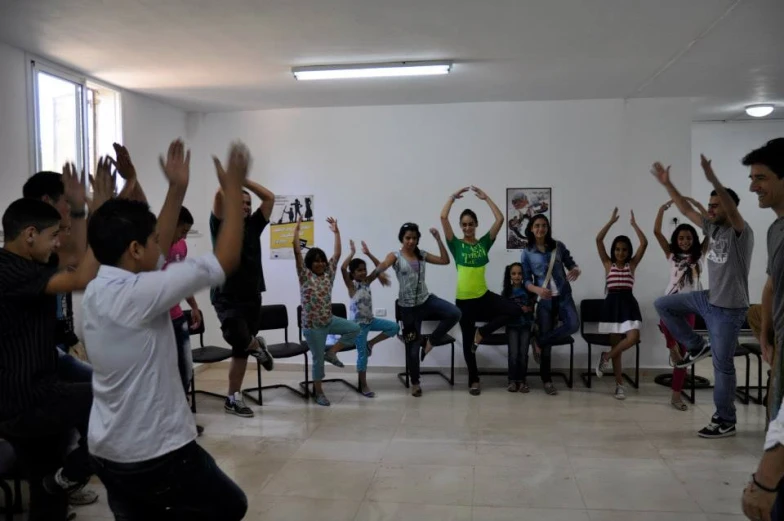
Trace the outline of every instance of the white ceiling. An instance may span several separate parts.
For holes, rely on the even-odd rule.
[[[784,0],[181,0],[0,0],[0,40],[79,70],[110,83],[157,97],[190,111],[213,111],[325,106],[650,97],[694,97],[696,120],[739,119],[745,104],[764,101],[778,103],[777,115],[784,118]],[[296,82],[290,74],[291,66],[452,58],[457,63],[449,76],[409,79]]]

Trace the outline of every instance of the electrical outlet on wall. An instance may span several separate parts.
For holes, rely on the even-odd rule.
[[[374,316],[379,317],[386,317],[387,315],[387,310],[384,308],[376,308],[374,311]]]

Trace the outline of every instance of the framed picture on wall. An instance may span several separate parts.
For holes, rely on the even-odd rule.
[[[551,213],[552,207],[552,188],[507,188],[506,195],[506,225],[507,233],[506,246],[507,250],[520,250],[526,247],[525,229],[532,217],[538,214],[544,214],[552,221]]]

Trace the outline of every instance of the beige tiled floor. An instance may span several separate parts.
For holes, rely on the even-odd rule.
[[[306,403],[285,389],[265,392],[265,407],[254,406],[256,417],[250,420],[224,414],[220,400],[200,395],[198,420],[207,430],[199,442],[210,451],[224,470],[241,485],[250,500],[247,519],[274,521],[485,521],[740,521],[740,493],[761,452],[765,412],[759,405],[738,405],[738,437],[720,440],[701,440],[695,435],[713,413],[711,391],[700,391],[695,405],[686,412],[676,411],[668,405],[668,390],[654,384],[645,384],[639,392],[628,388],[628,399],[621,403],[611,397],[610,379],[598,380],[591,391],[578,384],[555,397],[546,396],[536,380],[529,395],[507,393],[503,378],[485,378],[483,395],[472,398],[461,384],[452,389],[436,376],[423,378],[424,397],[412,398],[392,374],[370,374],[377,398],[367,400],[337,383],[325,387],[333,405],[329,409]],[[225,368],[212,368],[198,375],[199,387],[219,391],[224,388]],[[78,521],[111,518],[103,489],[99,504],[77,509]],[[265,381],[297,382],[300,373],[278,370]],[[346,368],[344,376],[353,381],[354,375]]]

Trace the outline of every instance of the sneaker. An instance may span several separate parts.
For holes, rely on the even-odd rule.
[[[601,378],[605,374],[603,373],[609,372],[612,368],[610,359],[605,359],[604,356],[606,352],[600,354],[595,371],[597,377]]]
[[[256,338],[259,344],[259,349],[249,351],[249,354],[257,359],[262,366],[263,366],[265,370],[270,371],[274,368],[274,359],[268,349],[266,343],[265,339],[261,336],[257,336]]]
[[[618,400],[625,400],[626,396],[624,387],[620,384],[616,384],[616,390],[615,388],[614,398]]]
[[[99,495],[94,491],[83,487],[71,492],[68,496],[68,503],[72,506],[83,506],[92,504],[98,501]]]
[[[730,437],[736,435],[736,427],[734,423],[726,423],[716,418],[712,418],[709,424],[698,432],[698,436],[702,438],[721,438]]]
[[[544,384],[544,390],[547,395],[556,396],[558,393],[557,389],[554,386],[552,382],[548,382]]]
[[[520,383],[514,382],[510,382],[507,387],[507,391],[511,393],[516,393],[519,391],[520,387]]]
[[[315,398],[315,402],[319,405],[324,406],[330,406],[331,404],[327,398],[323,393],[321,394],[317,394]]]
[[[62,467],[55,472],[55,473],[47,475],[43,480],[43,486],[47,493],[53,495],[70,494],[84,487],[86,483],[83,483],[71,481],[62,475]]]
[[[343,368],[344,364],[339,360],[336,354],[330,351],[326,351],[324,357],[325,361],[326,361],[339,368]]]
[[[700,360],[710,355],[710,343],[706,341],[699,350],[695,351],[690,351],[686,353],[681,361],[676,363],[674,367],[679,369],[686,368],[694,364]]]
[[[475,396],[479,396],[481,393],[481,388],[479,384],[478,383],[474,386],[472,385],[469,389],[469,391],[470,395]]]
[[[200,425],[197,424],[196,426],[197,432],[197,436],[201,436],[202,435],[204,431],[204,427]]]
[[[249,418],[254,416],[253,411],[245,405],[241,392],[235,392],[233,398],[227,397],[224,405],[224,409],[226,413],[237,415],[237,416]]]

